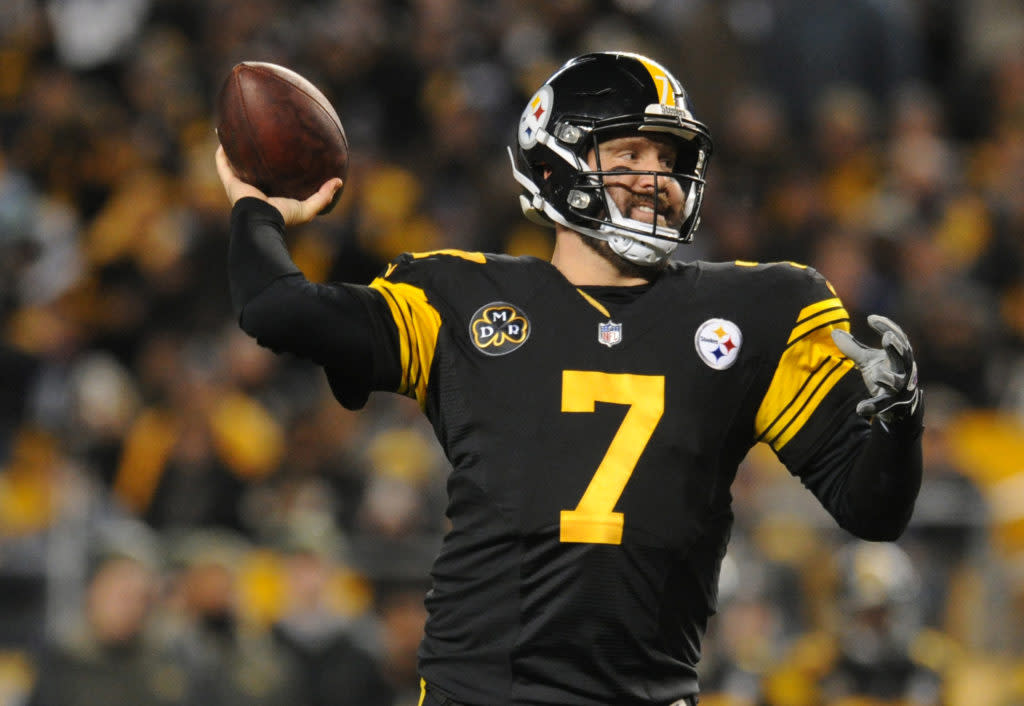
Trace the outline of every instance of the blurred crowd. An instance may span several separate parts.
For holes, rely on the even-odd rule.
[[[228,206],[213,166],[217,90],[235,62],[254,59],[284,64],[313,80],[336,105],[353,148],[349,180],[336,211],[289,235],[293,257],[311,280],[367,282],[397,253],[449,247],[548,256],[553,238],[521,217],[506,154],[523,103],[550,72],[573,54],[622,48],[651,55],[677,72],[716,139],[701,227],[682,259],[792,260],[815,266],[835,284],[863,338],[866,313],[887,314],[906,327],[915,345],[928,407],[924,488],[909,532],[895,545],[852,545],[766,450],[755,446],[733,488],[737,522],[703,663],[706,705],[811,706],[842,704],[1024,705],[1024,5],[1009,0],[3,0],[0,15],[0,706],[247,704],[412,706],[419,696],[415,662],[430,562],[444,531],[445,459],[413,402],[379,394],[357,415],[336,405],[318,368],[259,349],[232,321],[226,276]]]

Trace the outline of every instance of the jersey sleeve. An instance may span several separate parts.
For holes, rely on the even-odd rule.
[[[394,259],[382,275],[374,279],[369,286],[384,298],[398,333],[398,345],[401,373],[396,392],[417,399],[422,409],[426,406],[428,388],[440,332],[446,316],[450,316],[451,308],[447,305],[445,291],[459,278],[451,269],[451,265],[469,261],[482,264],[487,261],[483,254],[456,250],[441,250],[421,253],[406,253]]]
[[[797,275],[791,284],[793,305],[791,316],[780,323],[789,334],[755,418],[755,440],[768,444],[790,469],[798,469],[808,460],[826,435],[851,414],[857,401],[863,396],[863,385],[853,363],[838,350],[831,337],[832,330],[850,330],[849,315],[835,291],[825,278],[811,268],[797,266]]]
[[[831,285],[819,274],[808,267],[799,275],[786,274],[786,282],[773,282],[776,297],[781,303],[776,312],[793,312],[783,328],[787,338],[755,418],[757,440],[768,444],[791,473],[798,477],[842,528],[861,538],[876,541],[892,541],[900,536],[909,522],[921,479],[920,419],[890,431],[876,419],[873,423],[856,414],[856,404],[868,394],[861,375],[833,342],[830,334],[837,329],[849,330],[849,316]]]

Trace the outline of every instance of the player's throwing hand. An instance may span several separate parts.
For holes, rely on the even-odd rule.
[[[266,195],[256,187],[241,180],[234,171],[222,146],[218,146],[215,156],[218,173],[229,200],[232,205],[240,199],[246,197],[253,197],[265,200],[280,211],[286,225],[299,225],[310,221],[330,203],[343,184],[340,178],[331,179],[324,183],[318,191],[303,201],[289,198]]]

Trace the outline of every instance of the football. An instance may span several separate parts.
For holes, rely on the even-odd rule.
[[[334,177],[346,178],[349,159],[349,146],[341,120],[329,100],[313,83],[293,70],[272,63],[249,61],[235,65],[221,87],[218,97],[218,118],[217,135],[235,171],[242,180],[255,186],[269,196],[281,196],[302,200],[314,194],[323,183]],[[340,189],[331,203],[321,213],[329,212],[341,195]]]

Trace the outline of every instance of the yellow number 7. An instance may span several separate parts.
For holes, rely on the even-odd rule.
[[[664,377],[643,375],[565,370],[562,382],[562,412],[593,412],[597,401],[630,406],[605,455],[575,509],[562,511],[560,521],[560,542],[621,544],[625,516],[614,509],[664,411]]]

